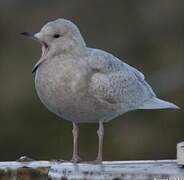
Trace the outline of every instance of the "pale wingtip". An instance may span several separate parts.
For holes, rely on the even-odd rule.
[[[173,103],[174,107],[173,105],[172,109],[180,110],[182,109],[178,106],[174,104]]]
[[[172,109],[181,110],[181,108],[175,104],[170,102],[167,102],[171,105],[167,108]]]
[[[175,109],[180,110],[181,108],[173,103],[162,100],[155,97],[153,98],[148,101],[144,103],[142,103],[144,104],[140,106],[140,109]]]

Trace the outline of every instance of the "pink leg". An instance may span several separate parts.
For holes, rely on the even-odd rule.
[[[76,163],[81,161],[81,159],[78,155],[78,141],[79,131],[79,127],[77,123],[73,123],[73,128],[72,132],[73,136],[73,155],[71,161],[72,162]]]
[[[98,154],[96,160],[96,162],[101,162],[102,161],[103,149],[103,141],[104,131],[103,122],[99,122],[99,130],[98,128],[97,132],[99,139]]]

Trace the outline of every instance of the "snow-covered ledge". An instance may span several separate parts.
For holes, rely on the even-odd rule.
[[[31,161],[30,159],[24,158],[19,159],[19,161],[9,162],[0,162],[0,180],[47,180],[79,180],[83,179],[90,180],[122,180],[120,179],[127,180],[184,180],[184,163],[183,152],[184,144],[180,142],[177,147],[177,160],[157,160],[135,161],[105,161],[101,164],[97,164],[81,163],[75,164],[68,162],[46,161]]]
[[[184,180],[184,168],[177,165],[176,160],[159,160],[157,161],[152,160],[148,161],[120,161],[104,162],[101,164],[87,164],[83,163],[75,164],[67,162],[32,161],[28,162],[0,162],[0,180],[13,180],[17,179],[25,180],[29,179],[40,180],[55,180],[76,179],[74,180],[81,179],[100,180],[104,179],[107,180],[112,179],[135,180],[161,180],[169,178],[174,178],[178,180]]]

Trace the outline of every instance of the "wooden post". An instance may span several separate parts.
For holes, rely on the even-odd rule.
[[[177,144],[177,161],[178,165],[180,165],[184,166],[184,142],[181,142]]]

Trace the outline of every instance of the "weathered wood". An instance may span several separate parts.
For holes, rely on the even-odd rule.
[[[32,180],[30,179],[39,180],[58,180],[73,179],[77,180],[78,179],[101,180],[105,179],[106,180],[117,180],[121,179],[126,180],[158,180],[170,178],[180,178],[182,180],[184,179],[184,169],[176,164],[176,160],[159,160],[157,161],[151,160],[149,161],[120,161],[104,162],[101,164],[87,164],[83,163],[75,164],[68,162],[39,161],[21,162],[0,162],[0,180]]]
[[[184,142],[181,142],[177,144],[177,163],[180,165],[184,165]]]

